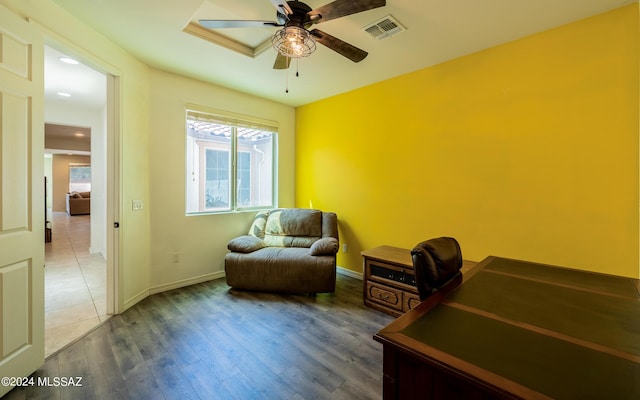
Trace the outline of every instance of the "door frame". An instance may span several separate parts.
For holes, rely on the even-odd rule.
[[[106,191],[105,195],[106,205],[106,266],[107,272],[106,285],[106,313],[109,315],[121,313],[123,306],[121,294],[120,251],[119,253],[120,230],[116,227],[119,223],[121,207],[121,158],[120,136],[122,123],[121,118],[121,80],[119,70],[92,53],[49,30],[41,26],[44,32],[45,46],[50,46],[75,58],[83,64],[105,75],[107,88],[106,111]]]
[[[121,296],[121,275],[119,269],[121,264],[119,248],[120,236],[119,221],[120,217],[121,187],[120,149],[121,115],[120,109],[121,99],[121,77],[107,73],[107,139],[107,190],[106,197],[107,267],[106,314],[116,314],[122,312],[123,302]]]

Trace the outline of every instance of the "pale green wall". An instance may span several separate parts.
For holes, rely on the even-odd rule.
[[[122,227],[118,232],[120,236],[119,259],[119,268],[120,292],[117,300],[121,309],[130,306],[148,293],[150,278],[150,241],[149,232],[150,220],[148,210],[134,215],[130,206],[132,199],[149,199],[149,154],[147,150],[149,117],[149,68],[80,21],[76,19],[50,1],[12,0],[2,0],[3,4],[20,16],[27,18],[34,23],[34,27],[41,30],[45,38],[45,42],[78,58],[95,69],[119,77],[121,81],[120,106],[120,162],[119,167],[122,191],[121,192],[123,206],[119,218]]]
[[[638,3],[567,25],[298,108],[296,113],[297,123],[296,205],[313,206],[338,213],[342,242],[348,244],[348,252],[339,254],[338,264],[358,272],[362,270],[361,250],[385,244],[409,249],[422,240],[443,235],[457,237],[466,259],[479,261],[491,254],[634,277],[639,276],[638,251],[638,144],[639,119],[638,78]]]
[[[177,283],[222,276],[224,255],[228,252],[226,245],[231,238],[247,232],[255,212],[234,213],[185,216],[185,104],[193,104],[273,121],[278,123],[279,205],[283,207],[294,206],[294,160],[295,156],[294,139],[294,108],[231,90],[159,71],[154,69],[151,74],[151,135],[149,146],[151,173],[151,218],[152,292],[160,291],[173,286]]]
[[[42,30],[47,42],[78,58],[95,69],[119,77],[121,86],[120,103],[119,177],[121,182],[119,266],[120,295],[118,301],[122,311],[151,293],[206,279],[223,276],[223,261],[227,240],[248,230],[254,213],[234,213],[219,215],[185,217],[184,210],[184,110],[186,102],[276,121],[279,125],[279,205],[285,207],[294,206],[294,108],[241,93],[151,69],[49,1],[15,0],[0,0],[6,6],[20,16],[32,20],[37,28]],[[132,211],[132,200],[142,200],[144,207],[138,211]],[[179,253],[179,261],[174,263],[174,253]]]

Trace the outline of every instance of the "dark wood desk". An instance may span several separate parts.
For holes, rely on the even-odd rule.
[[[500,399],[513,398],[536,399],[640,399],[640,300],[638,280],[495,257],[489,257],[466,273],[460,286],[436,293],[377,333],[374,338],[383,344],[384,399]]]

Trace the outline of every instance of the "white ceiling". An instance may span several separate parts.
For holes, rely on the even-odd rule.
[[[100,112],[104,110],[106,99],[106,76],[80,63],[74,65],[63,62],[61,58],[68,56],[54,48],[45,46],[45,109],[53,108],[59,112],[66,110],[71,113],[80,114],[86,111],[91,112]],[[90,155],[91,132],[90,128],[67,124],[45,123],[45,154],[75,154]],[[65,93],[70,96],[61,96],[60,93]]]
[[[369,56],[360,63],[355,63],[320,45],[315,53],[299,62],[299,77],[295,77],[296,66],[294,61],[288,71],[272,70],[276,50],[270,49],[253,58],[238,53],[183,32],[183,28],[191,21],[201,19],[244,19],[275,20],[275,9],[269,0],[52,0],[62,7],[152,67],[191,77],[294,106],[302,105],[439,63],[632,3],[639,0],[387,0],[387,6],[319,24],[315,27],[369,52]],[[390,14],[408,30],[386,39],[376,40],[361,29],[367,25]],[[253,28],[249,29],[228,29],[217,31],[253,47],[268,37],[277,29]],[[305,0],[312,9],[327,4],[330,0]]]
[[[72,65],[61,61],[61,58],[68,56],[57,49],[45,46],[45,93],[46,105],[70,106],[77,108],[92,110],[102,110],[106,102],[106,76],[82,64]],[[65,93],[70,96],[62,96],[61,93]]]

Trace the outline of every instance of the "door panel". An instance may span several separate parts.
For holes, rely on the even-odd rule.
[[[44,363],[44,199],[43,181],[44,177],[43,100],[43,40],[37,30],[5,8],[0,5],[0,377],[26,377]],[[0,397],[12,388],[0,386]]]
[[[3,326],[11,326],[13,328],[4,332],[1,345],[1,357],[5,358],[10,355],[29,345],[31,338],[32,327],[28,317],[30,300],[28,296],[29,290],[31,287],[29,276],[30,277],[31,263],[24,261],[0,269],[0,280],[2,283],[2,304]]]
[[[30,107],[28,98],[10,93],[5,88],[0,95],[0,110],[2,117],[0,129],[2,149],[2,186],[2,200],[0,212],[0,232],[5,233],[13,231],[27,231],[29,227],[28,209],[29,203],[28,172],[29,174],[28,163],[29,150],[27,146],[28,139],[26,135],[15,135],[14,132],[28,132],[28,119]]]

